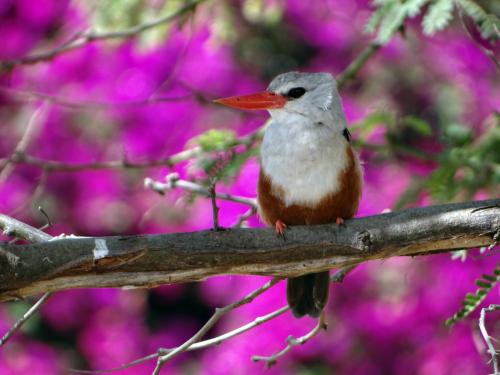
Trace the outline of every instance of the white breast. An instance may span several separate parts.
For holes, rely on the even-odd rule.
[[[292,119],[288,118],[286,123],[280,123],[273,121],[266,130],[261,149],[261,163],[263,170],[271,179],[272,183],[283,190],[284,194],[282,198],[288,206],[293,204],[312,205],[316,204],[328,194],[338,191],[340,187],[338,179],[339,173],[343,172],[347,166],[346,149],[348,144],[339,131],[330,128],[324,125],[320,125],[305,121],[303,116]]]

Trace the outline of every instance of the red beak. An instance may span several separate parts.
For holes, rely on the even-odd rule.
[[[275,109],[282,108],[286,104],[287,100],[284,96],[268,91],[263,92],[240,96],[236,96],[214,100],[214,102],[231,107],[239,109],[258,110]]]

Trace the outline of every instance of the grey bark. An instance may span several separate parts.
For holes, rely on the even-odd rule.
[[[289,227],[285,240],[277,237],[272,229],[237,229],[154,235],[143,235],[88,238],[65,238],[29,245],[17,245],[5,243],[0,245],[0,301],[29,296],[44,292],[74,288],[117,287],[153,287],[157,285],[201,280],[213,275],[232,274],[272,275],[287,277],[357,264],[370,260],[383,259],[395,256],[422,255],[452,250],[488,246],[496,241],[500,232],[500,198],[491,200],[417,208],[391,213],[349,220],[339,228],[335,224]],[[0,227],[6,224],[0,219]]]

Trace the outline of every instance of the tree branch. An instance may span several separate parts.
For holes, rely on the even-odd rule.
[[[381,44],[374,42],[369,45],[358,55],[356,59],[351,62],[348,66],[337,78],[337,85],[340,90],[345,86],[345,84],[356,77],[359,71],[363,68],[366,63],[382,46]]]
[[[78,100],[78,101],[56,96],[41,92],[19,90],[0,86],[0,92],[4,92],[19,102],[31,102],[34,100],[40,100],[68,109],[73,109],[104,110],[113,107],[127,108],[128,107],[139,107],[147,105],[162,103],[168,103],[186,100],[191,98],[195,98],[201,94],[191,93],[183,95],[166,97],[162,96],[152,96],[142,99],[123,101],[104,101]]]
[[[480,331],[487,346],[487,352],[490,354],[491,358],[492,365],[494,372],[492,375],[499,375],[500,373],[499,369],[498,360],[499,353],[495,348],[492,341],[492,337],[488,333],[485,323],[485,314],[490,313],[496,311],[500,311],[500,305],[491,304],[490,306],[482,308],[480,313],[479,324]]]
[[[487,246],[494,242],[493,238],[500,229],[500,198],[491,200],[415,208],[397,212],[349,220],[341,227],[331,224],[315,226],[294,226],[287,232],[287,242],[277,237],[272,229],[232,229],[220,232],[206,231],[157,235],[146,235],[92,238],[63,238],[40,244],[21,245],[3,244],[0,248],[0,301],[44,292],[75,288],[98,287],[152,287],[163,284],[201,280],[211,276],[226,274],[249,274],[288,277],[358,264],[368,260],[383,259],[395,256],[420,255],[458,249]]]
[[[18,154],[25,153],[32,139],[37,132],[40,124],[44,121],[47,113],[45,104],[39,107],[40,108],[35,109],[34,113],[31,115],[25,130],[20,140],[16,146],[14,150],[13,154]],[[15,167],[10,163],[10,159],[4,162],[0,162],[0,184],[3,184],[8,178]]]
[[[144,179],[144,183],[145,187],[149,188],[161,194],[162,194],[169,190],[176,188],[181,188],[186,191],[191,192],[211,199],[214,194],[211,189],[187,180],[180,179],[179,175],[176,173],[171,173],[165,177],[166,183],[155,181],[149,178]],[[256,199],[224,193],[215,193],[215,198],[234,202],[244,204],[256,209],[257,205]]]
[[[33,242],[41,243],[50,240],[52,236],[26,224],[2,214],[0,214],[0,227],[5,235],[21,238]],[[49,298],[52,294],[50,292],[46,292],[35,304],[31,306],[21,318],[16,321],[2,337],[0,340],[0,347],[2,346],[32,317]],[[16,262],[16,258],[10,258],[8,253],[6,253],[6,260]],[[2,257],[5,255],[1,247],[0,248],[0,265],[2,262]]]
[[[38,229],[24,223],[8,216],[0,214],[0,229],[2,229],[4,235],[11,237],[15,237],[27,240],[27,241],[41,243],[46,241],[50,241],[53,237],[50,235]],[[0,251],[4,249],[0,245]]]
[[[123,30],[106,32],[101,32],[89,31],[76,33],[66,42],[60,46],[48,51],[42,52],[14,60],[10,60],[0,61],[0,72],[3,70],[9,70],[16,66],[34,64],[44,61],[50,60],[59,55],[66,52],[82,47],[91,42],[96,41],[115,39],[123,39],[128,38],[161,25],[171,22],[176,19],[191,11],[204,0],[191,0],[173,13],[159,18],[155,20],[134,26]]]
[[[0,169],[8,163],[34,166],[47,171],[78,172],[85,170],[114,169],[141,169],[165,166],[172,167],[181,162],[198,157],[205,153],[200,146],[195,146],[165,158],[141,162],[134,162],[126,160],[121,160],[81,163],[77,164],[54,160],[41,159],[22,152],[15,152],[9,157],[0,159]],[[247,135],[239,138],[235,141],[232,147],[242,146],[249,146],[263,137],[263,127]]]
[[[304,344],[316,336],[321,330],[327,330],[327,325],[325,317],[325,313],[326,312],[322,311],[320,317],[316,326],[308,333],[298,339],[290,335],[286,340],[287,344],[285,348],[278,352],[270,356],[262,356],[256,355],[252,356],[252,361],[257,362],[264,361],[266,364],[266,368],[269,368],[275,364],[276,364],[278,359],[284,356],[293,349],[293,347]]]
[[[161,159],[142,162],[131,162],[127,160],[122,160],[84,163],[77,164],[58,161],[41,159],[27,154],[23,152],[15,152],[10,158],[0,159],[0,166],[5,163],[20,164],[35,166],[47,171],[78,172],[84,170],[115,169],[140,169],[165,166],[171,167],[181,162],[195,157],[203,153],[200,147],[193,147],[193,148],[185,150],[171,156]]]
[[[187,347],[185,351],[193,351],[208,348],[206,347],[216,346],[232,338],[240,335],[277,317],[290,310],[290,306],[286,305],[263,316],[257,317],[249,323],[210,339],[193,343]],[[71,369],[72,372],[91,374],[97,374],[108,373],[116,371],[121,371],[136,365],[165,355],[170,353],[176,349],[159,348],[156,352],[124,364],[118,367],[104,370],[85,370]],[[222,308],[225,309],[234,309],[248,303],[252,302],[254,298],[266,291],[280,280],[276,278],[269,281],[261,287],[250,293],[245,297]],[[338,283],[342,283],[345,277],[355,266],[342,268],[330,277],[331,282]]]
[[[22,317],[13,324],[10,328],[3,336],[0,340],[0,347],[4,345],[13,335],[16,331],[20,329],[25,322],[31,318],[47,300],[51,296],[51,292],[47,292],[34,304],[30,307]]]
[[[158,359],[157,364],[153,372],[153,375],[158,375],[163,365],[170,360],[181,353],[187,351],[192,346],[203,338],[214,325],[225,315],[229,312],[245,304],[251,303],[256,297],[260,295],[279,282],[280,278],[274,278],[261,287],[250,293],[247,296],[240,300],[230,304],[222,308],[217,308],[212,316],[197,333],[195,333],[192,337],[176,348],[163,353]]]

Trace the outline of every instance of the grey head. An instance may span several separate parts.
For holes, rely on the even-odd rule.
[[[336,81],[330,73],[303,73],[295,71],[281,74],[274,78],[269,85],[267,90],[283,96],[287,98],[287,102],[284,107],[277,109],[273,109],[269,111],[272,117],[276,119],[282,119],[284,116],[297,115],[305,117],[315,122],[320,122],[330,127],[343,130],[346,126],[346,121],[342,105],[337,88]]]

